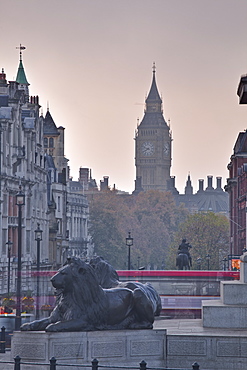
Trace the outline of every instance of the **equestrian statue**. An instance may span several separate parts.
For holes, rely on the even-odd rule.
[[[188,242],[187,244],[186,239],[183,239],[181,244],[179,245],[178,250],[178,254],[176,260],[176,265],[180,271],[184,269],[189,271],[192,265],[192,259],[189,251],[192,247]]]

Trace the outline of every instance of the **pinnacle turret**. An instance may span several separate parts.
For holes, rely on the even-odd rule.
[[[16,81],[17,82],[20,84],[25,85],[29,85],[29,84],[27,80],[23,65],[22,60],[22,50],[25,50],[26,48],[20,44],[20,46],[16,48],[20,49],[20,55],[19,66],[17,74]]]
[[[22,50],[25,50],[26,48],[20,44],[20,47],[17,48],[20,49],[20,56],[19,65],[16,78],[16,82],[19,84],[18,89],[21,90],[25,90],[26,100],[27,102],[29,98],[29,90],[28,86],[30,85],[27,80],[25,72],[22,61]]]
[[[20,60],[19,65],[18,71],[17,73],[16,82],[20,83],[18,84],[29,85],[28,81],[27,80],[23,65],[22,60]]]

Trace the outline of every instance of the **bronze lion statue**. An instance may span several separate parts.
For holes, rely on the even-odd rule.
[[[48,332],[75,331],[110,330],[117,329],[151,329],[153,326],[154,317],[157,312],[157,306],[160,302],[155,303],[153,299],[153,294],[147,294],[145,287],[138,286],[132,290],[126,287],[117,286],[116,288],[105,289],[99,284],[94,267],[78,258],[70,257],[67,262],[51,279],[52,284],[56,290],[57,298],[56,305],[50,316],[46,318],[21,325],[21,331],[34,330],[44,330]]]
[[[90,260],[90,264],[95,270],[96,276],[100,285],[104,288],[109,288],[122,287],[134,290],[137,288],[141,289],[151,302],[154,316],[159,316],[162,308],[161,300],[159,295],[150,283],[142,283],[134,281],[120,282],[119,277],[116,270],[102,257],[97,256]]]

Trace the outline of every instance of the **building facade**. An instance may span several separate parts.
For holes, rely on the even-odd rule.
[[[83,258],[88,258],[92,257],[93,247],[90,236],[88,232],[89,210],[88,201],[82,184],[78,181],[72,181],[69,176],[69,170],[68,161],[65,157],[64,152],[64,136],[65,130],[62,126],[57,127],[48,109],[44,119],[44,148],[46,159],[48,174],[48,206],[50,223],[49,224],[49,260],[53,262],[54,267],[58,267],[65,263],[68,255],[71,255]]]
[[[233,149],[233,153],[228,164],[229,176],[227,180],[226,190],[229,194],[229,208],[230,230],[230,255],[241,255],[247,245],[246,240],[246,225],[247,219],[246,215],[247,205],[247,134],[246,130],[244,132],[240,132],[238,136]],[[239,97],[239,104],[247,104],[247,75],[242,75],[237,90],[237,94]]]
[[[40,244],[40,270],[53,270],[59,268],[65,261],[68,255],[72,255],[88,257],[94,251],[88,231],[88,224],[89,214],[87,198],[82,192],[75,191],[69,176],[68,162],[64,154],[64,127],[56,126],[48,109],[45,118],[40,113],[39,96],[29,96],[29,85],[23,65],[22,52],[25,48],[20,46],[20,60],[16,80],[8,82],[3,69],[0,75],[0,216],[0,272],[1,276],[0,289],[3,294],[8,291],[16,292],[16,284],[18,253],[18,233],[19,229],[18,208],[16,204],[16,195],[20,190],[25,196],[25,203],[22,207],[21,226],[22,291],[32,291],[35,295],[36,287],[35,271],[37,267],[37,243],[35,239],[35,231],[38,225],[43,232]],[[52,289],[47,278],[42,287],[41,293]]]
[[[241,255],[244,248],[246,248],[246,212],[247,200],[246,196],[247,192],[247,131],[243,132],[240,132],[236,141],[230,161],[228,165],[229,175],[227,182],[226,189],[229,194],[229,207],[230,229],[230,254]]]
[[[23,282],[25,289],[31,289],[30,282],[31,271],[37,259],[35,236],[34,232],[38,223],[43,231],[43,243],[41,251],[41,260],[46,260],[48,253],[48,225],[49,221],[47,213],[46,178],[45,159],[43,147],[43,121],[39,114],[39,101],[38,97],[29,96],[29,86],[23,66],[22,59],[22,53],[20,53],[20,60],[16,80],[8,83],[3,69],[0,75],[0,116],[1,134],[0,141],[1,145],[0,156],[1,169],[0,173],[1,181],[0,187],[1,191],[0,198],[1,202],[0,227],[1,234],[0,255],[0,265],[2,273],[1,286],[3,293],[7,288],[7,268],[9,255],[11,260],[11,268],[10,290],[15,290],[15,281],[17,265],[18,233],[18,207],[16,203],[16,195],[20,189],[25,194],[25,203],[22,207],[21,227],[22,231],[22,258]]]
[[[155,65],[153,68],[153,75],[151,87],[145,102],[145,109],[144,116],[140,124],[138,125],[135,136],[135,162],[136,170],[135,193],[141,189],[146,190],[154,189],[163,191],[167,190],[170,179],[171,157],[171,135],[169,126],[164,119],[162,105],[162,100],[159,94],[157,87],[155,75]]]

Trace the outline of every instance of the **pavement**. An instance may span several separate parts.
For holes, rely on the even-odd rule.
[[[181,335],[181,336],[190,334],[194,336],[210,336],[214,335],[227,337],[228,336],[235,337],[233,336],[240,337],[247,337],[247,330],[243,329],[231,330],[233,329],[226,329],[204,328],[202,325],[202,319],[169,319],[162,317],[160,317],[155,320],[154,325],[154,330],[163,329],[167,329],[167,335]],[[1,361],[12,361],[10,354],[11,354],[10,349],[6,349],[6,354],[0,354],[0,370],[14,370],[14,365],[7,364],[5,363],[1,363]]]
[[[4,363],[1,363],[3,361],[7,361],[5,362],[12,361],[12,359],[10,357],[10,349],[7,349],[5,353],[4,354],[0,353],[0,366],[0,370],[14,370],[14,366],[12,363],[12,365]]]
[[[154,329],[167,329],[167,335],[186,335],[190,334],[195,335],[212,336],[212,335],[216,336],[247,337],[247,329],[232,329],[204,328],[202,323],[202,319],[162,319],[162,317],[156,319],[154,323]]]

